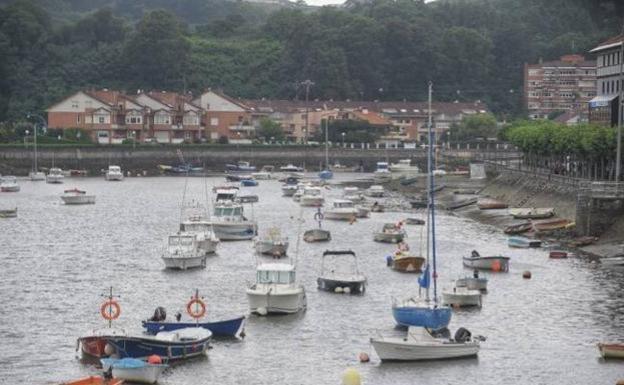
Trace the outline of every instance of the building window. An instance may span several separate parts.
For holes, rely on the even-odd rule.
[[[185,132],[185,138],[186,140],[190,140],[191,138],[191,133],[189,132]]]
[[[193,113],[187,113],[189,114],[185,114],[183,118],[183,124],[186,125],[199,125],[199,120],[197,115]]]
[[[105,123],[105,117],[103,116],[99,116],[98,119],[98,123],[103,124]]]
[[[72,108],[77,109],[79,108],[79,105],[78,101],[71,101]]]
[[[238,116],[238,122],[241,123],[243,122],[243,116]]]
[[[80,115],[77,115],[76,119],[76,123],[79,124],[80,124],[81,120],[81,119]]]
[[[219,118],[215,117],[211,117],[213,118],[210,118],[210,125],[213,126],[218,126],[219,124]]]
[[[159,112],[155,114],[154,119],[154,124],[166,125],[171,124],[171,122],[169,114],[163,112]]]

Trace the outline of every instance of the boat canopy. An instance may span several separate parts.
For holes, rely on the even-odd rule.
[[[218,217],[237,216],[242,216],[243,214],[243,210],[242,206],[238,205],[240,206],[219,206],[215,207],[214,211],[214,215]]]
[[[257,283],[264,284],[289,284],[295,282],[295,271],[293,265],[285,264],[264,264],[257,267]]]

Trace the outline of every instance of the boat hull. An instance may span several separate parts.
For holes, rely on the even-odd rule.
[[[374,236],[374,241],[376,242],[387,243],[398,243],[402,242],[405,238],[405,234],[403,233],[376,233]]]
[[[350,294],[362,294],[365,292],[366,280],[364,279],[350,281],[342,280],[338,280],[329,278],[319,277],[317,280],[317,286],[319,290],[336,293],[337,292],[345,292],[344,288],[348,288]],[[337,291],[336,290],[337,288],[341,288]]]
[[[9,185],[0,187],[0,191],[3,192],[19,192],[20,190],[20,186],[16,184],[14,185]]]
[[[0,218],[13,218],[17,217],[17,208],[13,210],[9,209],[10,210],[0,210]]]
[[[303,238],[304,241],[310,243],[315,242],[319,242],[330,241],[331,239],[331,235],[330,231],[321,229],[314,229],[312,230],[308,230],[304,233]]]
[[[261,254],[270,255],[276,257],[281,257],[286,256],[289,243],[287,242],[279,242],[275,243],[270,241],[257,241],[255,245],[256,252]]]
[[[473,290],[477,293],[465,293],[443,292],[442,294],[443,304],[456,307],[470,307],[474,306],[479,307],[481,306],[481,295],[479,291]]]
[[[430,306],[425,305],[421,306],[415,304],[412,306],[403,306],[399,305],[393,306],[392,310],[395,321],[402,326],[417,326],[424,327],[435,330],[447,327],[451,320],[452,312],[450,308],[446,307],[439,307],[435,308]]]
[[[83,337],[78,340],[80,345],[81,351],[83,355],[91,357],[98,358],[106,357],[105,349],[107,342],[103,337],[99,336],[89,336],[87,337]]]
[[[322,207],[324,203],[324,198],[322,197],[310,196],[305,196],[305,195],[300,198],[300,202],[301,206],[310,207]]]
[[[357,211],[349,212],[341,212],[325,211],[324,214],[324,219],[337,220],[350,221],[356,219],[357,215]]]
[[[478,257],[474,258],[470,257],[463,257],[463,266],[473,269],[505,272],[509,271],[509,258],[500,256],[494,256],[490,257]]]
[[[174,257],[162,256],[166,268],[171,269],[185,270],[195,268],[206,268],[206,262],[207,258],[204,254],[200,256],[186,257]]]
[[[247,289],[247,296],[251,313],[262,315],[267,314],[293,314],[305,309],[307,305],[306,295],[304,290],[301,288],[298,290],[292,290],[288,293],[278,293],[280,294],[262,292],[252,289]]]
[[[120,174],[111,174],[107,173],[105,177],[106,180],[109,181],[123,181],[124,177],[123,174],[119,173]]]
[[[146,363],[142,366],[138,367],[121,367],[117,364],[118,360],[114,359],[101,359],[103,372],[107,372],[112,365],[112,374],[114,378],[118,378],[125,381],[129,381],[133,383],[150,384],[156,383],[161,374],[168,368],[168,365],[158,364],[150,364]]]
[[[31,171],[28,176],[31,181],[44,181],[46,178],[45,174],[43,172],[39,172]]]
[[[508,245],[509,247],[520,248],[537,248],[541,246],[541,241],[537,240],[533,240],[528,238],[520,237],[512,237],[508,239]]]
[[[619,359],[624,359],[624,344],[607,344],[599,343],[598,348],[602,357],[606,359],[606,358]]]
[[[481,278],[468,277],[464,278],[456,280],[456,287],[465,287],[470,290],[475,290],[486,291],[488,282],[487,278]]]
[[[283,186],[282,191],[283,196],[287,197],[291,197],[296,193],[297,189],[295,188],[288,188],[284,187]]]
[[[512,235],[516,234],[520,234],[528,231],[532,229],[533,227],[531,223],[529,222],[525,222],[527,223],[523,223],[509,226],[504,229],[504,233]]]
[[[62,383],[61,385],[123,385],[124,383],[123,379],[114,378],[110,379],[106,379],[100,376],[91,376],[75,380],[67,381]]]
[[[207,255],[216,253],[217,247],[219,243],[219,241],[218,240],[210,239],[205,239],[198,242],[198,247],[203,253]]]
[[[374,349],[382,361],[412,361],[435,360],[470,357],[477,356],[479,349],[479,344],[476,342],[462,343],[450,343],[429,345],[425,344],[416,346],[407,342],[396,339],[391,341],[373,338],[371,341]]]
[[[61,198],[65,205],[70,205],[96,204],[95,203],[95,196],[93,195],[82,195],[80,196],[62,196]]]
[[[119,358],[139,358],[144,359],[154,354],[170,360],[178,360],[191,358],[204,355],[209,345],[210,337],[202,339],[175,342],[157,341],[152,338],[134,337],[104,337],[107,342],[114,348],[115,352]]]
[[[213,222],[213,230],[217,238],[222,241],[249,240],[256,236],[257,232],[257,226],[255,223],[251,222],[234,223],[228,222],[223,223],[217,222]]]
[[[393,257],[390,263],[390,267],[394,270],[401,272],[410,273],[421,273],[422,266],[426,260],[423,257],[411,256],[398,257],[400,258]]]
[[[210,330],[213,334],[213,336],[230,337],[238,337],[244,328],[245,318],[246,317],[242,316],[237,318],[227,320],[211,322],[202,322],[198,323],[192,322],[166,322],[144,321],[142,323],[148,334],[156,334],[162,331],[172,331],[190,327],[201,327]]]

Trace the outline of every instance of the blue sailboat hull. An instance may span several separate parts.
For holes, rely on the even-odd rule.
[[[447,327],[450,322],[452,314],[450,307],[438,307],[436,308],[424,306],[404,306],[395,306],[392,310],[394,319],[399,325],[406,326],[414,326],[425,327],[431,329],[438,329]]]
[[[186,359],[196,357],[204,354],[209,345],[210,337],[196,340],[173,342],[156,340],[152,337],[105,337],[106,341],[114,347],[115,351],[119,358],[146,358],[153,354],[172,360]]]
[[[319,178],[323,180],[328,180],[333,178],[333,172],[329,170],[324,170],[319,173]]]
[[[237,337],[242,330],[243,332],[245,317],[241,316],[233,319],[213,322],[203,322],[199,323],[191,322],[166,322],[142,321],[143,326],[146,330],[148,334],[156,334],[162,331],[172,331],[189,327],[201,327],[210,330],[213,334],[213,336],[220,336]]]
[[[256,180],[250,179],[243,179],[245,180],[241,180],[241,185],[247,187],[253,187],[258,186],[258,182]]]

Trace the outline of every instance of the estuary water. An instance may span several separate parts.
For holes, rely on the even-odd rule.
[[[212,384],[271,384],[298,385],[339,384],[342,371],[353,366],[361,373],[365,384],[613,384],[624,375],[624,363],[600,360],[596,342],[624,339],[624,271],[604,268],[581,259],[549,260],[546,250],[509,250],[503,232],[486,225],[443,213],[437,217],[439,287],[449,286],[453,279],[472,273],[462,267],[461,257],[475,249],[483,254],[502,253],[511,257],[510,272],[491,275],[482,309],[454,311],[451,330],[461,326],[487,337],[477,358],[442,362],[381,364],[368,341],[373,335],[398,335],[391,313],[391,300],[417,293],[417,276],[390,271],[384,259],[396,246],[372,242],[373,232],[385,222],[394,222],[423,213],[385,212],[351,223],[325,221],[324,226],[332,231],[333,240],[327,244],[309,244],[296,241],[298,234],[316,226],[313,207],[303,209],[304,224],[298,225],[301,208],[290,198],[283,198],[278,181],[260,181],[260,186],[243,190],[260,196],[260,202],[245,212],[258,220],[260,231],[277,225],[291,240],[289,255],[297,260],[299,280],[307,287],[308,311],[297,315],[272,317],[248,316],[245,340],[217,340],[206,357],[175,365],[162,376],[159,383],[177,385]],[[205,199],[205,188],[224,183],[223,178],[128,178],[121,183],[107,182],[101,178],[67,179],[62,186],[21,180],[21,193],[0,193],[0,208],[19,207],[19,218],[0,220],[0,294],[0,384],[50,384],[97,373],[94,367],[81,363],[76,352],[76,338],[103,323],[98,310],[108,286],[113,286],[123,310],[115,325],[140,334],[141,320],[150,316],[156,306],[164,306],[170,315],[182,310],[196,287],[206,299],[209,319],[219,319],[248,313],[245,287],[254,280],[256,262],[271,259],[255,255],[251,241],[222,242],[206,269],[178,272],[164,270],[160,257],[168,234],[177,231],[183,193],[187,184],[186,198]],[[361,270],[369,279],[365,295],[353,296],[320,292],[315,288],[322,253],[326,249],[351,249],[358,255]],[[63,189],[77,187],[97,195],[96,205],[64,206],[59,199]],[[421,248],[421,226],[407,226],[411,249]],[[371,363],[361,364],[356,358],[361,351],[371,354]],[[341,196],[338,187],[325,190],[328,198]],[[533,279],[522,279],[522,271],[531,270]]]

